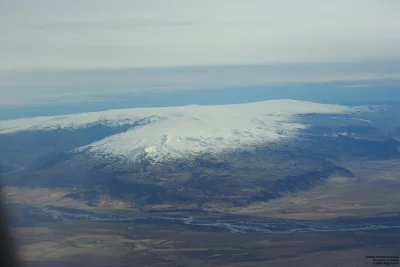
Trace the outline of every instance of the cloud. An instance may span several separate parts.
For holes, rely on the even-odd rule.
[[[195,23],[192,21],[181,21],[167,20],[147,19],[141,18],[143,19],[134,19],[112,20],[108,21],[88,22],[75,22],[53,23],[49,23],[34,25],[32,28],[36,30],[73,31],[98,31],[115,30],[128,29],[152,27],[158,27],[162,28],[166,27],[189,26]]]
[[[33,1],[1,1],[0,14],[0,69],[66,68],[70,69],[97,68],[227,65],[310,62],[370,61],[400,59],[400,35],[399,1],[383,0],[326,1],[308,0],[301,1],[293,0],[276,1],[272,0],[172,0],[104,1],[75,0],[67,1],[39,0]]]
[[[355,84],[353,85],[349,85],[343,86],[346,88],[359,88],[370,87],[374,84]]]
[[[400,5],[398,0],[325,0],[284,0],[280,1],[270,0],[139,0],[135,1],[125,0],[75,0],[65,1],[43,0],[22,0],[18,1],[0,1],[0,106],[18,106],[42,104],[60,100],[73,101],[96,99],[109,95],[126,94],[172,90],[189,90],[195,88],[229,88],[283,82],[305,82],[309,81],[382,79],[395,78],[399,76],[400,44]]]

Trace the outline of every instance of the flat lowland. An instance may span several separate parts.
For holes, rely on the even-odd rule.
[[[25,266],[185,266],[244,266],[374,266],[372,260],[364,257],[377,255],[400,256],[400,232],[396,230],[329,232],[254,234],[241,234],[226,232],[208,232],[189,228],[182,224],[103,222],[79,220],[81,221],[54,221],[40,222],[33,225],[14,228],[14,234],[17,240],[21,259]],[[307,220],[346,217],[381,217],[398,215],[400,211],[400,160],[386,160],[384,161],[347,162],[341,164],[353,172],[356,177],[352,178],[335,175],[308,190],[285,194],[280,198],[266,202],[255,202],[245,207],[226,207],[226,215],[254,215],[264,217]],[[94,207],[88,206],[86,202],[63,197],[68,191],[62,189],[7,187],[8,197],[10,203],[77,208],[103,214],[112,211],[130,215],[147,214],[129,203],[105,197],[103,206]],[[169,210],[180,206],[164,205],[153,205],[154,209]],[[24,209],[15,210],[16,216],[23,216]]]
[[[309,190],[286,194],[280,198],[266,202],[257,202],[245,207],[231,209],[229,213],[292,219],[324,219],[348,216],[354,217],[385,216],[396,215],[400,214],[400,160],[386,160],[381,161],[349,162],[343,165],[355,174],[355,178],[350,178],[337,176],[333,176],[324,183],[319,184]]]
[[[26,228],[19,228],[16,234],[19,238],[20,246],[20,254],[27,266],[159,266],[350,266],[373,266],[371,260],[365,259],[365,256],[376,255],[398,255],[400,246],[400,233],[394,232],[306,233],[280,234],[262,234],[242,235],[230,233],[212,233],[192,231],[184,231],[178,226],[170,225],[166,226],[138,224],[132,225],[99,223],[91,222],[58,222],[45,224],[40,227]]]

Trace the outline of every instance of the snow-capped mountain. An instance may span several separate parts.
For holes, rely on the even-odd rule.
[[[362,112],[365,107],[349,107],[337,105],[330,105],[291,100],[275,100],[244,104],[212,106],[202,106],[194,105],[178,107],[148,108],[138,108],[87,113],[50,117],[42,117],[4,121],[0,121],[0,134],[11,134],[22,131],[33,131],[70,130],[79,129],[98,124],[114,127],[126,125],[132,126],[125,132],[109,136],[101,140],[76,149],[73,151],[86,153],[96,157],[122,157],[133,161],[143,154],[156,160],[166,157],[178,158],[187,155],[201,153],[216,153],[234,149],[240,149],[262,143],[278,142],[296,136],[298,130],[307,127],[296,119],[296,115],[315,113],[326,114],[341,114]]]

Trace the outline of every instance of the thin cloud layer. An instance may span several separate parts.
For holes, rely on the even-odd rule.
[[[366,84],[371,80],[394,79],[400,79],[400,61],[387,62],[336,63],[260,65],[238,66],[177,67],[160,68],[93,69],[67,70],[42,70],[6,73],[0,74],[1,85],[0,90],[0,107],[15,107],[44,105],[58,102],[63,103],[86,102],[97,102],[119,96],[132,96],[136,94],[151,93],[156,95],[161,92],[179,91],[184,90],[223,89],[228,91],[232,88],[245,88],[251,86],[261,86],[275,84],[296,83],[342,81],[366,81],[361,84],[351,84],[343,88],[347,90],[353,90]]]
[[[197,1],[192,0],[114,1],[95,1],[81,0],[63,1],[43,0],[27,1],[2,1],[0,11],[0,47],[1,69],[69,68],[99,68],[239,64],[343,61],[366,60],[377,60],[399,58],[400,36],[400,19],[398,15],[400,4],[395,0],[318,1],[314,0],[296,1],[241,0]]]
[[[143,1],[74,0],[68,1],[40,0],[22,0],[18,1],[1,1],[0,9],[0,107],[10,107],[51,103],[59,101],[69,102],[100,101],[107,95],[112,95],[200,88],[212,88],[260,85],[267,83],[399,78],[400,46],[400,5],[398,0],[356,0],[352,1],[288,0],[279,1],[269,0],[159,0]]]

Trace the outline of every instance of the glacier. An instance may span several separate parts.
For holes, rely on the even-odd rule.
[[[275,143],[296,137],[299,130],[308,127],[297,120],[296,116],[304,114],[316,113],[321,114],[354,114],[366,111],[367,107],[353,107],[329,104],[322,104],[295,100],[283,99],[241,104],[206,106],[193,105],[174,107],[138,108],[114,110],[57,116],[51,116],[0,121],[0,134],[12,134],[23,131],[75,130],[97,124],[102,124],[111,127],[126,125],[131,125],[130,129],[122,133],[109,136],[99,141],[75,149],[74,152],[83,152],[98,158],[119,157],[130,160],[135,160],[143,154],[156,161],[167,158],[178,158],[201,153],[218,153],[231,150],[242,149],[259,144]]]

